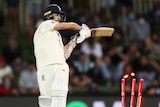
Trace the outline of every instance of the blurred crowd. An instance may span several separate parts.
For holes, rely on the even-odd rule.
[[[50,0],[50,3],[56,3],[61,6],[62,10],[66,12],[67,20],[68,22],[72,21],[79,24],[86,23],[90,28],[97,27],[112,27],[116,29],[112,37],[89,38],[82,43],[77,45],[73,52],[71,56],[67,61],[69,65],[70,69],[70,88],[69,92],[74,94],[74,87],[78,87],[80,92],[81,88],[85,88],[86,93],[103,93],[100,91],[100,87],[113,87],[113,89],[118,86],[118,93],[120,90],[120,82],[124,75],[128,74],[127,83],[126,89],[129,94],[131,86],[131,79],[136,77],[138,86],[138,81],[142,78],[144,79],[144,95],[160,95],[160,26],[160,2],[155,2],[153,6],[154,8],[144,13],[136,13],[133,7],[132,0],[100,0],[100,12],[91,12],[89,2],[86,1],[86,5],[82,5],[82,0],[74,0],[75,7],[69,7],[67,0]],[[6,0],[7,8],[7,22],[5,18],[5,15],[0,13],[0,19],[3,20],[0,24],[0,28],[6,28],[10,35],[4,45],[1,49],[0,58],[0,95],[35,95],[39,94],[36,74],[35,60],[34,59],[27,61],[23,60],[23,53],[24,49],[21,45],[17,40],[21,35],[17,36],[18,34],[19,23],[18,16],[19,0]],[[29,25],[26,36],[29,38],[25,41],[31,41],[35,30],[42,21],[43,2],[40,0],[27,0],[27,12],[29,19]],[[68,42],[71,36],[72,36],[76,33],[72,31],[60,31],[61,35],[62,33],[64,45]],[[126,9],[126,14],[122,17],[122,7]],[[3,10],[2,0],[0,3],[0,11]],[[135,76],[131,76],[130,73],[135,73]],[[107,12],[111,13],[108,17]],[[0,34],[0,36],[6,36],[1,34]]]

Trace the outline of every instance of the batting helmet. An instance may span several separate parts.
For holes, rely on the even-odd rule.
[[[61,6],[59,6],[56,4],[52,4],[48,5],[44,11],[43,16],[45,21],[46,20],[54,19],[53,15],[51,14],[56,13],[57,13],[61,15],[61,21],[65,21],[66,17],[65,16],[65,12],[62,11],[60,7]]]

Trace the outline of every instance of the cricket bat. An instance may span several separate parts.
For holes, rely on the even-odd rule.
[[[108,27],[101,27],[97,28],[91,28],[91,33],[92,37],[111,37],[114,31],[114,28]]]

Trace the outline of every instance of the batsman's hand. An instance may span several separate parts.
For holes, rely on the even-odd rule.
[[[89,27],[85,24],[82,24],[82,28],[79,32],[80,35],[77,39],[77,43],[82,43],[85,39],[90,37],[91,35],[91,31]]]

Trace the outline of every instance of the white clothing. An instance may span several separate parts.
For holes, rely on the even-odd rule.
[[[37,73],[38,77],[38,81],[40,93],[39,100],[39,106],[42,107],[66,107],[66,102],[68,90],[69,74],[69,68],[66,62],[65,64],[61,65],[55,64],[57,65],[51,65],[41,68]]]
[[[6,65],[8,66],[3,67],[5,68],[0,68],[0,84],[2,84],[2,80],[4,76],[8,75],[12,77],[13,76],[13,72],[10,66]]]
[[[57,22],[53,20],[48,20],[43,22],[42,22],[39,27],[38,27],[36,31],[33,40],[34,38],[34,51],[36,59],[36,64],[38,69],[51,64],[64,64],[66,61],[64,55],[64,46],[62,40],[62,38],[59,32],[55,30],[54,29],[55,25],[59,22]]]
[[[68,91],[68,87],[69,75],[69,68],[67,64],[68,63],[60,65],[56,64],[57,65],[50,65],[42,68],[37,72],[38,80],[39,87],[41,95],[46,96],[51,96],[51,97],[56,95],[57,93],[59,97],[59,94],[64,95],[66,95]]]
[[[65,58],[64,51],[64,47],[60,33],[58,31],[54,30],[54,28],[58,22],[57,22],[53,20],[48,20],[43,22],[42,22],[37,29],[34,36],[34,51],[36,59],[37,72],[37,76],[40,93],[39,100],[39,106],[42,107],[66,107],[66,100],[68,91],[69,73],[69,68]]]

